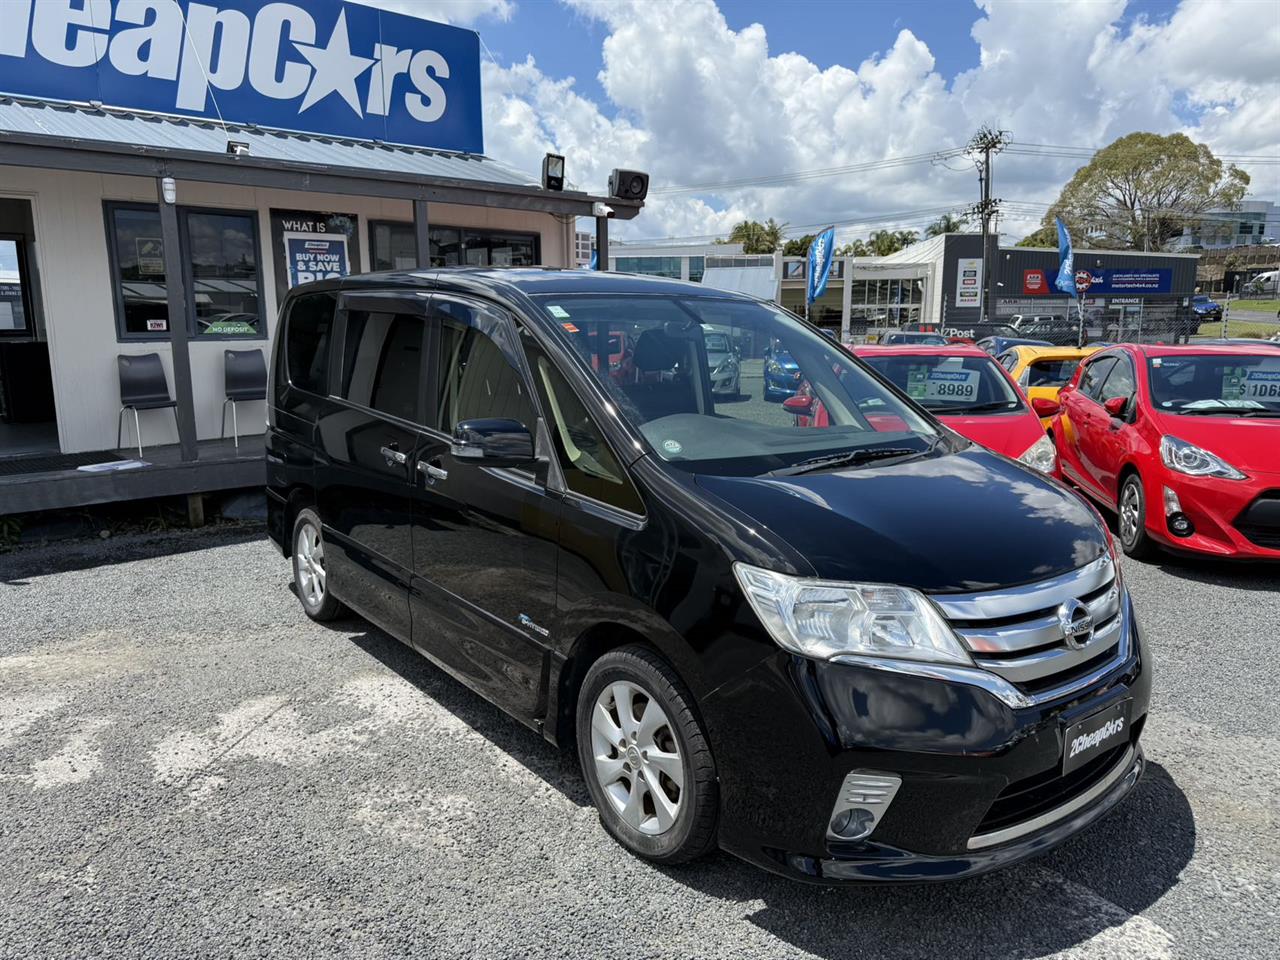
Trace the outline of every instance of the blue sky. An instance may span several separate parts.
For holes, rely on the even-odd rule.
[[[738,220],[773,217],[796,226],[825,222],[841,223],[841,241],[882,228],[921,229],[941,211],[960,212],[977,198],[976,175],[962,156],[941,164],[870,170],[866,165],[911,155],[957,150],[983,124],[1011,131],[1021,145],[1068,145],[1077,149],[1004,155],[997,166],[997,194],[1009,200],[1000,229],[1014,239],[1034,230],[1064,184],[1093,150],[1131,132],[1185,133],[1218,153],[1236,155],[1254,177],[1253,198],[1280,200],[1280,164],[1252,161],[1280,156],[1280,0],[628,0],[363,0],[473,27],[491,55],[483,69],[486,153],[534,172],[546,151],[567,155],[569,180],[583,189],[602,190],[611,167],[647,169],[654,180],[644,217],[618,228],[627,239],[689,239],[722,235]],[[793,182],[757,184],[761,177],[851,166],[858,172]],[[681,193],[676,187],[731,182],[737,186]]]

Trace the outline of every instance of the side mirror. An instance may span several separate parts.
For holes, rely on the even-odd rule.
[[[450,446],[450,453],[456,458],[465,462],[469,461],[481,466],[498,467],[513,467],[529,465],[535,460],[533,437],[527,427],[515,420],[494,418],[462,421],[455,426]]]
[[[811,396],[803,396],[797,395],[785,399],[782,404],[782,408],[788,413],[799,416],[807,416],[812,412],[815,398]]]
[[[1103,405],[1108,414],[1114,418],[1119,418],[1123,416],[1128,403],[1128,398],[1124,397],[1114,397],[1105,401]]]
[[[1059,402],[1054,399],[1042,397],[1038,397],[1031,400],[1031,406],[1036,415],[1040,417],[1051,417],[1057,414],[1061,408]]]

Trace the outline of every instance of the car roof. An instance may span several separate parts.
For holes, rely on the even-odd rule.
[[[1017,351],[1020,358],[1030,361],[1045,359],[1076,359],[1085,357],[1104,348],[1098,347],[1084,347],[1050,346],[1046,347],[1026,345],[1020,345],[1009,349]]]
[[[868,357],[898,355],[916,355],[950,357],[976,357],[990,359],[990,355],[983,350],[972,344],[955,343],[946,345],[916,344],[858,345],[853,348],[853,352],[859,356]]]
[[[356,274],[343,278],[341,284],[344,290],[420,284],[425,287],[445,288],[454,287],[458,289],[484,287],[519,291],[527,296],[577,294],[637,294],[713,298],[757,302],[755,298],[738,293],[712,288],[696,283],[644,275],[592,270],[545,267],[452,267],[419,270]]]
[[[1166,345],[1147,345],[1125,344],[1118,345],[1147,357],[1156,357],[1198,355],[1220,355],[1229,356],[1254,355],[1258,353],[1258,348],[1250,345],[1238,344],[1205,344]]]

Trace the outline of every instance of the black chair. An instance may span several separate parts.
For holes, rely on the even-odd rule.
[[[244,351],[225,350],[225,398],[222,410],[221,435],[225,440],[226,405],[231,404],[235,445],[238,449],[238,421],[236,407],[237,402],[260,401],[266,400],[267,382],[267,371],[262,351],[256,349]]]
[[[135,421],[135,434],[140,459],[143,451],[138,411],[172,408],[177,426],[176,401],[170,395],[167,380],[159,353],[140,355],[117,355],[120,391],[121,407],[118,417],[117,448],[121,445],[123,418],[126,410],[132,410]]]

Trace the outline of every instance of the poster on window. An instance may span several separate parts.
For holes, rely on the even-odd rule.
[[[270,213],[273,252],[275,256],[277,302],[281,301],[289,288],[318,279],[343,276],[360,271],[360,260],[357,215],[344,213],[272,209]]]
[[[347,240],[346,236],[311,233],[294,233],[286,232],[283,236],[289,275],[289,287],[318,280],[344,277],[350,272],[347,249]]]

